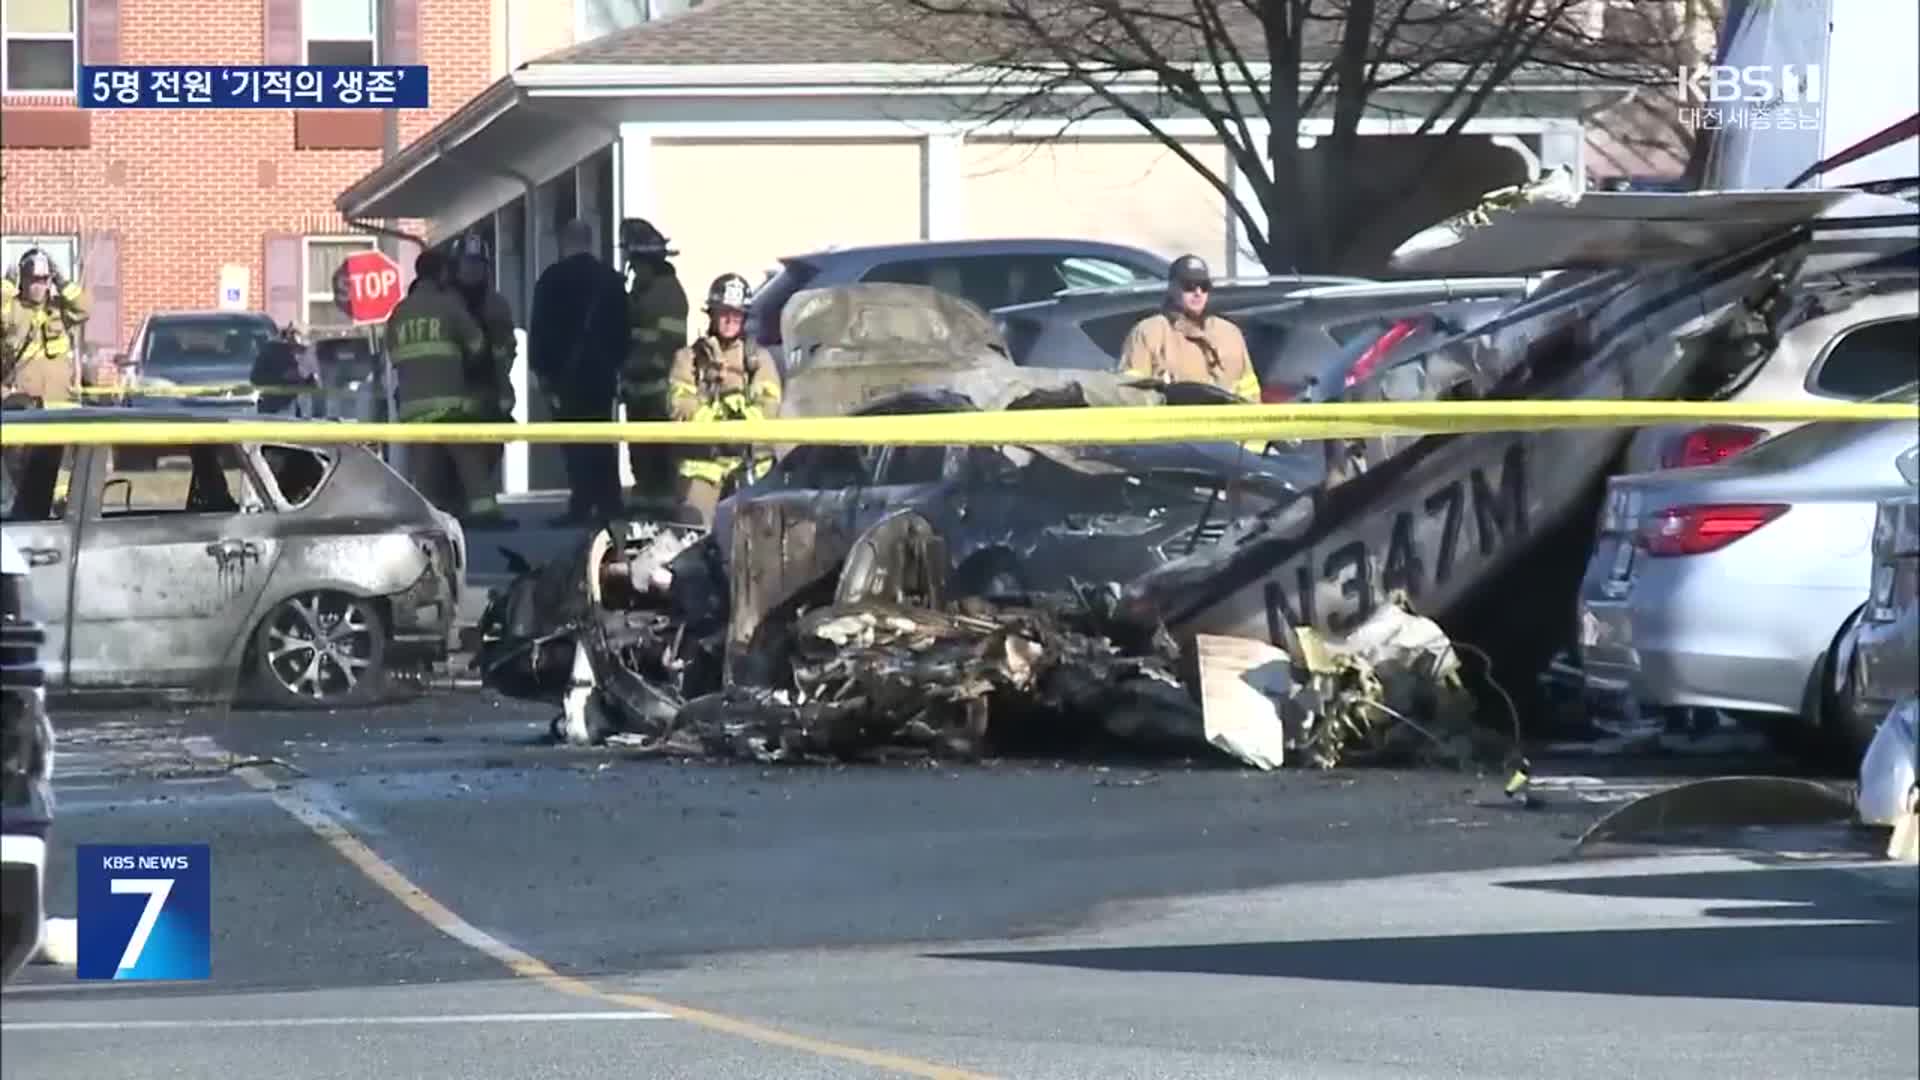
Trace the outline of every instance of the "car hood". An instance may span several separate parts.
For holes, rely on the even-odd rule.
[[[1015,370],[1001,335],[986,312],[970,302],[923,286],[870,283],[804,290],[790,298],[781,315],[781,335],[786,348],[782,416],[845,415],[874,400],[967,371],[1004,372]]]

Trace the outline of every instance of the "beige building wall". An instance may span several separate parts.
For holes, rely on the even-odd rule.
[[[965,234],[968,238],[1029,237],[1084,237],[1137,246],[1171,257],[1187,252],[1198,252],[1221,274],[1227,265],[1228,238],[1224,199],[1198,173],[1161,144],[1148,138],[1075,138],[1053,143],[1024,139],[971,139],[962,144],[961,163]],[[1183,145],[1220,175],[1226,175],[1227,154],[1219,140],[1193,140]]]
[[[724,272],[739,272],[757,288],[782,257],[828,247],[915,241],[921,237],[922,145],[918,140],[659,140],[652,143],[652,167],[657,223],[681,253],[675,261],[696,310],[710,280]]]

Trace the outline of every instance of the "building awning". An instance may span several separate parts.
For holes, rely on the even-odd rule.
[[[529,187],[553,178],[617,139],[618,126],[601,118],[596,103],[588,99],[532,99],[512,75],[502,78],[441,123],[343,192],[334,203],[347,220],[429,219],[457,224],[475,219],[524,194]]]
[[[1000,80],[957,66],[896,63],[577,63],[562,54],[550,60],[526,65],[500,80],[340,195],[335,205],[348,220],[432,219],[451,227],[482,217],[617,140],[621,122],[732,118],[751,119],[763,126],[770,116],[802,121],[844,114],[895,117],[905,131],[922,122],[978,105],[978,95],[1008,92]],[[1484,124],[1572,122],[1615,88],[1575,81],[1514,86],[1483,108]],[[1158,91],[1152,76],[1118,76],[1108,89],[1150,96]]]

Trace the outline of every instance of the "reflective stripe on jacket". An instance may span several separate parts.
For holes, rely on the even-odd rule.
[[[627,289],[629,340],[620,382],[621,394],[627,397],[663,396],[667,393],[668,374],[677,352],[687,345],[689,301],[677,276],[670,264],[660,269],[647,271],[630,270]]]
[[[48,404],[73,400],[80,381],[76,363],[75,332],[88,318],[88,298],[78,283],[68,282],[50,303],[36,305],[15,294],[11,281],[4,297],[0,302],[0,387],[37,397]]]
[[[674,419],[691,419],[700,407],[718,402],[730,394],[741,394],[748,404],[774,416],[782,398],[781,380],[771,356],[764,348],[751,344],[743,337],[727,345],[709,333],[674,354],[669,381]]]
[[[400,420],[430,421],[461,417],[484,418],[493,408],[491,388],[470,385],[468,375],[471,362],[485,355],[484,333],[458,296],[431,282],[419,282],[392,312],[386,324],[387,350],[396,378],[396,411]]]
[[[746,461],[738,446],[696,446],[687,447],[680,462],[679,471],[683,477],[707,481],[722,486],[728,476],[742,469]],[[700,404],[680,419],[694,422],[765,418],[770,414],[758,405],[749,401],[743,393],[737,391],[721,395],[715,400]],[[769,471],[773,463],[772,454],[755,453],[751,479],[758,479]]]

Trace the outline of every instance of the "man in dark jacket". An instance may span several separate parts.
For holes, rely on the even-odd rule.
[[[611,420],[629,337],[626,292],[621,276],[594,254],[592,226],[578,218],[565,224],[559,238],[562,258],[542,273],[537,282],[529,331],[529,366],[555,420]],[[564,446],[570,493],[567,513],[554,521],[554,525],[573,526],[623,514],[617,443],[596,443]]]

